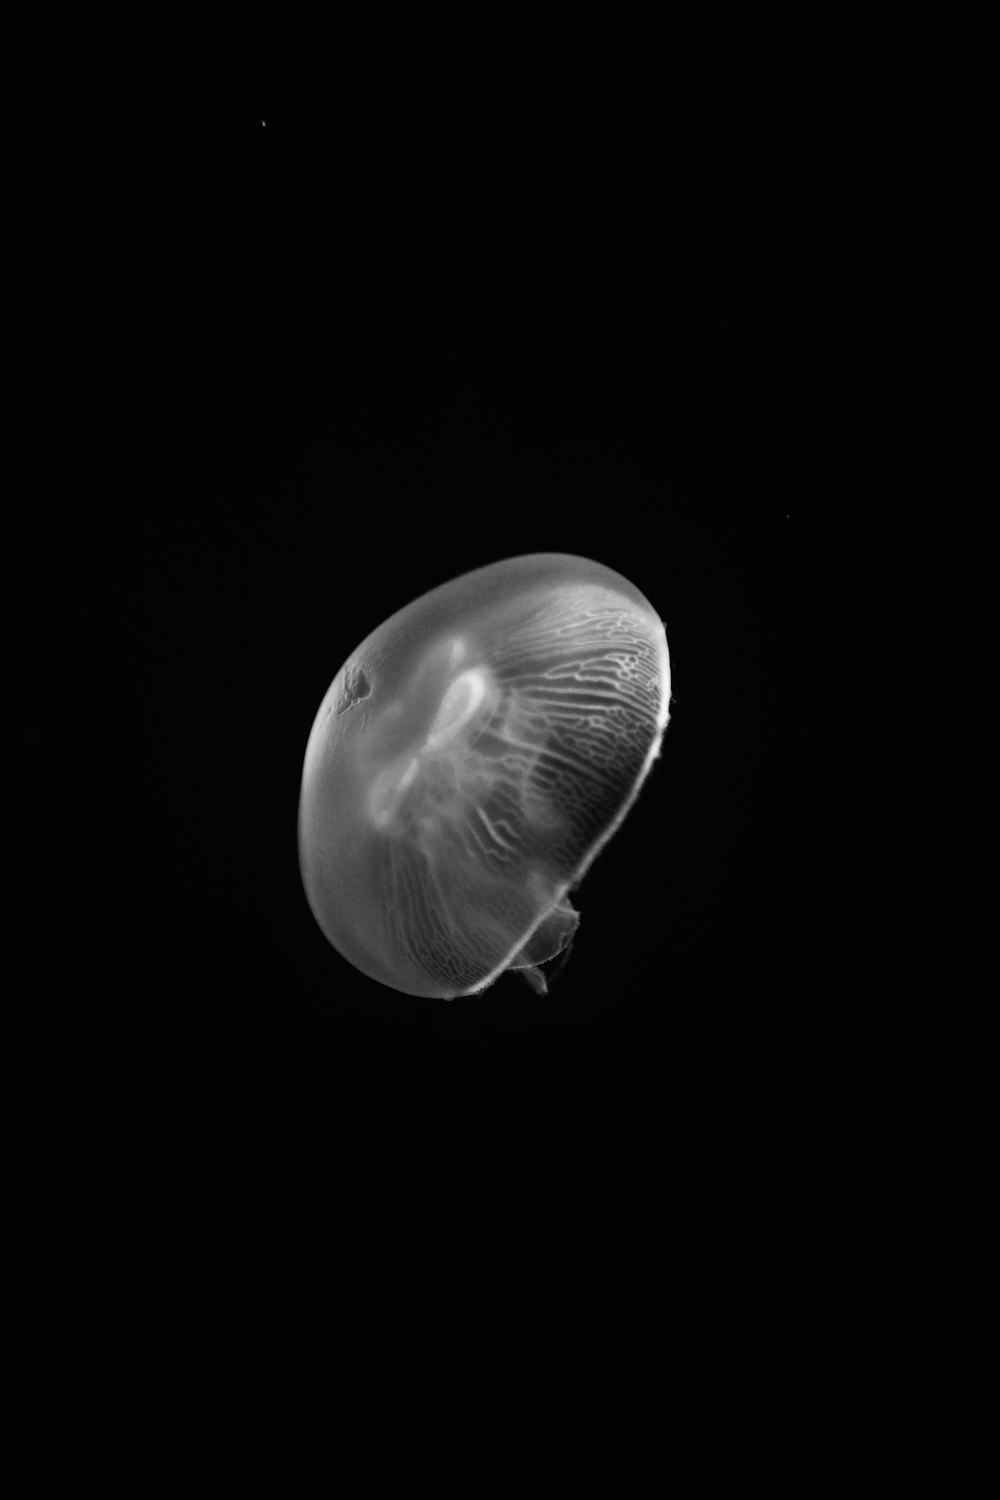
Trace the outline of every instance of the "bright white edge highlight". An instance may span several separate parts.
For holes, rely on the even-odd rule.
[[[663,738],[670,718],[671,684],[670,661],[664,623],[658,619],[656,623],[663,691],[660,704],[655,736],[645,760],[617,816],[575,871],[571,879],[558,886],[554,898],[534,923],[510,949],[501,962],[482,980],[474,986],[441,997],[447,1001],[481,994],[509,969],[513,958],[524,948],[541,925],[563,901],[570,889],[578,885],[594,861],[617,831],[633,806],[651,768],[661,753]]]

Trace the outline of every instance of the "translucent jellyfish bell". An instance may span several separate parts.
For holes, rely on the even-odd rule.
[[[395,614],[370,635],[339,670],[318,711],[306,749],[299,812],[299,846],[303,883],[314,916],[330,943],[361,972],[406,995],[452,998],[481,991],[508,968],[522,969],[542,993],[546,983],[536,967],[564,949],[579,921],[567,895],[623,820],[659,751],[670,708],[670,668],[664,625],[643,594],[623,577],[593,561],[557,553],[513,558],[469,573],[426,594]]]

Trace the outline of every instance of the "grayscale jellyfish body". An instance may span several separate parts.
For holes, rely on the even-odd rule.
[[[480,992],[508,968],[521,969],[540,993],[547,987],[537,967],[563,950],[579,922],[567,896],[624,818],[657,756],[668,719],[671,674],[664,626],[652,606],[626,578],[593,561],[558,553],[518,557],[476,570],[427,593],[378,627],[342,666],[319,708],[306,749],[299,812],[299,848],[303,883],[314,917],[331,944],[360,971],[389,987],[410,995],[449,998]]]

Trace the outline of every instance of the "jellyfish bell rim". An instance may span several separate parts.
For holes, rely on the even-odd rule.
[[[546,551],[514,554],[465,571],[434,585],[401,606],[373,628],[362,642],[348,657],[345,666],[364,649],[373,635],[380,634],[417,604],[429,604],[448,590],[477,581],[486,582],[496,573],[516,566],[536,568],[540,573],[554,565],[577,565],[595,572],[594,582],[610,586],[608,579],[620,585],[623,596],[641,605],[662,624],[658,612],[646,594],[630,579],[616,569],[583,554]]]

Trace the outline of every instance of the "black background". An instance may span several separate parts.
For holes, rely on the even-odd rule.
[[[984,102],[969,63],[826,70],[808,48],[772,77],[681,44],[358,48],[312,35],[113,41],[27,43],[5,94],[14,486],[8,519],[21,763],[13,801],[20,864],[7,1007],[9,1302],[27,1361],[86,1366],[100,1353],[130,1369],[318,1362],[329,1373],[364,1350],[395,1370],[459,1348],[600,1361],[612,1346],[678,1369],[711,1352],[835,1351],[860,1368],[981,1326],[992,1257],[989,1002],[970,947],[987,914],[963,876],[982,813],[972,769],[980,696],[961,671],[984,605],[977,536],[992,483],[984,452],[996,324]],[[510,976],[475,1000],[435,1005],[380,990],[328,947],[303,900],[295,850],[298,777],[313,714],[342,659],[387,615],[438,583],[501,557],[546,549],[592,556],[634,580],[665,619],[673,667],[673,719],[649,787],[578,893],[583,922],[569,963],[544,1000]]]

